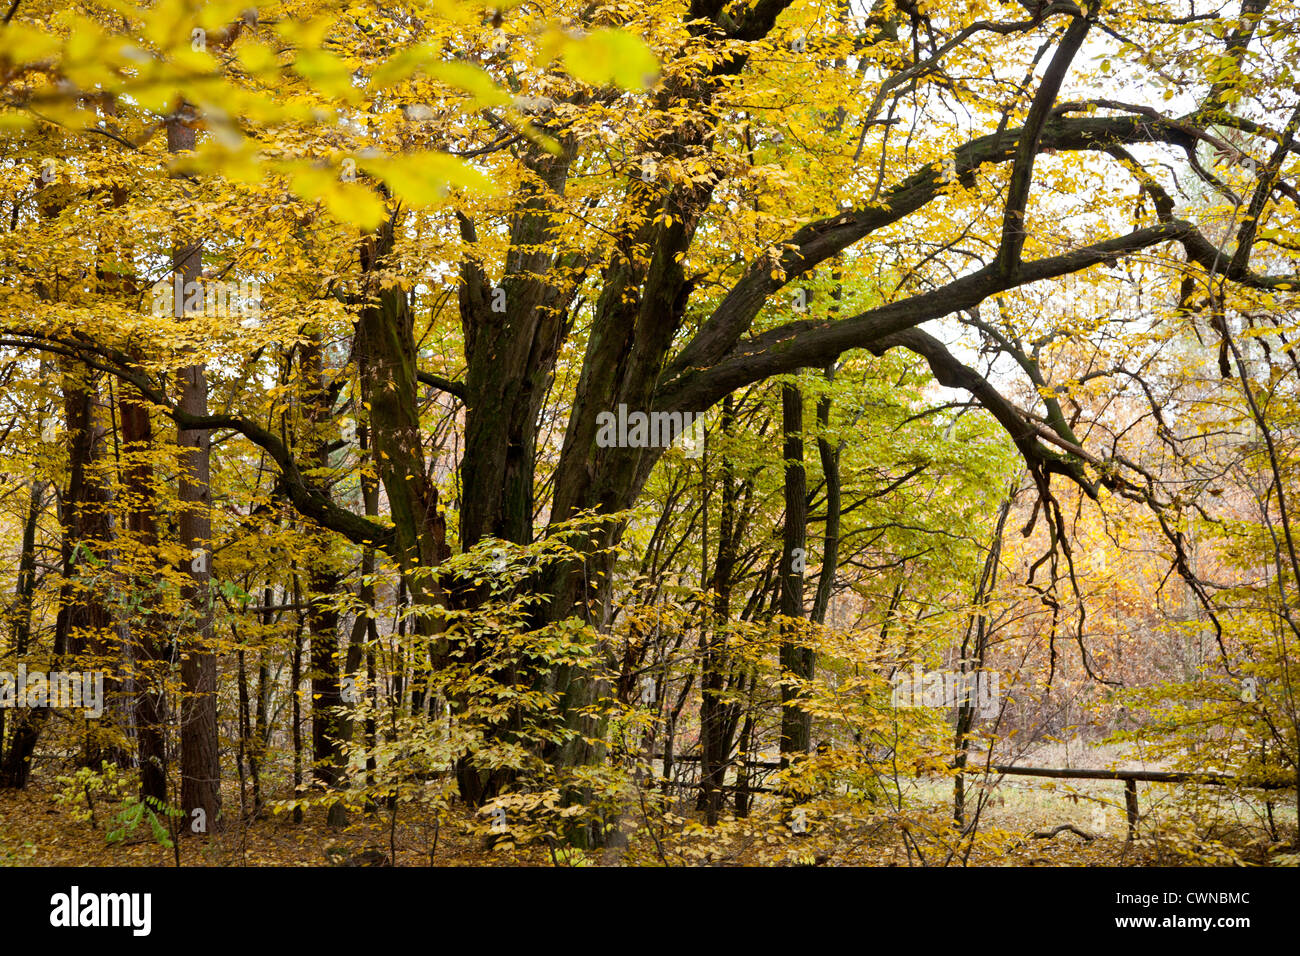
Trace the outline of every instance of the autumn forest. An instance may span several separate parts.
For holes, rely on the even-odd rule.
[[[1300,862],[1300,4],[1293,0],[357,0],[2,0],[0,30],[0,866],[871,866],[1278,867]]]

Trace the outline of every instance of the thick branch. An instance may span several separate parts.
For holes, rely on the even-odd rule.
[[[1034,97],[1019,137],[1003,215],[1002,232],[997,258],[998,269],[1005,275],[1010,275],[1019,265],[1025,239],[1025,220],[1035,158],[1039,150],[1042,133],[1065,76],[1091,25],[1091,16],[1096,4],[1090,6],[1089,17],[1077,16],[1068,28],[1049,65]]]
[[[89,367],[105,372],[133,386],[147,402],[161,409],[182,429],[196,430],[230,428],[238,432],[263,449],[278,467],[280,484],[295,509],[323,527],[341,534],[357,544],[372,544],[391,555],[395,546],[393,529],[361,517],[331,502],[327,494],[303,476],[291,449],[272,432],[253,421],[234,415],[190,415],[175,407],[164,390],[154,385],[138,367],[133,366],[126,354],[105,346],[42,339],[30,333],[9,332],[14,338],[0,338],[0,346],[41,349],[78,358]]]
[[[953,179],[968,181],[982,164],[1008,162],[1015,156],[1021,129],[981,136],[957,148],[947,173],[938,165],[926,165],[886,192],[876,203],[806,224],[778,246],[783,250],[776,260],[764,257],[753,263],[664,373],[665,382],[692,368],[703,368],[719,361],[747,330],[769,296],[789,282],[877,230],[903,219],[936,198]],[[1163,142],[1180,146],[1195,141],[1182,120],[1141,117],[1068,117],[1055,115],[1046,123],[1038,140],[1038,150],[1102,150],[1117,144]]]
[[[417,376],[419,381],[443,392],[450,394],[468,404],[468,391],[465,384],[422,370],[417,370]]]
[[[686,372],[660,389],[654,405],[657,410],[705,411],[729,392],[753,382],[806,367],[822,367],[849,349],[865,348],[893,334],[954,312],[970,309],[992,295],[1022,285],[1070,274],[1167,241],[1184,239],[1195,230],[1185,220],[1172,220],[1056,256],[1025,263],[1011,279],[999,274],[995,266],[986,267],[932,291],[870,309],[843,321],[809,320],[784,324],[744,343],[711,367]]]

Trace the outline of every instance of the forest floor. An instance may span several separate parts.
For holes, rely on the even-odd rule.
[[[117,842],[107,840],[118,805],[99,803],[93,821],[86,818],[85,805],[58,799],[61,787],[39,776],[25,791],[0,791],[0,866],[177,866],[204,866],[430,865],[515,866],[630,864],[659,865],[959,865],[965,855],[970,865],[1101,866],[1293,864],[1297,817],[1293,795],[1281,795],[1271,809],[1261,800],[1230,795],[1217,788],[1142,784],[1138,840],[1128,841],[1121,782],[1007,778],[983,792],[977,785],[968,791],[970,813],[981,801],[979,835],[970,851],[947,825],[952,799],[952,781],[936,778],[902,781],[890,800],[904,809],[860,803],[857,809],[812,809],[808,832],[795,835],[769,798],[760,798],[747,819],[726,818],[714,829],[703,827],[689,799],[673,813],[648,819],[633,813],[629,846],[623,853],[556,851],[542,842],[490,846],[481,819],[454,801],[438,824],[416,804],[402,807],[396,819],[384,808],[373,814],[352,813],[347,827],[330,828],[322,808],[309,809],[297,824],[289,812],[265,812],[253,821],[232,823],[211,838],[185,837],[174,850],[160,844],[143,824]],[[1114,754],[1076,751],[1038,755],[1022,763],[1102,767]],[[239,807],[239,790],[233,783],[225,797],[227,807]]]

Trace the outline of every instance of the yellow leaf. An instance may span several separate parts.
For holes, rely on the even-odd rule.
[[[304,198],[321,202],[332,217],[341,222],[349,222],[364,228],[373,228],[385,219],[386,212],[384,202],[370,190],[358,184],[341,182],[330,170],[317,168],[304,163],[291,165],[288,171],[291,184],[295,193]]]
[[[443,153],[427,152],[386,159],[361,159],[358,164],[361,168],[383,180],[398,197],[413,207],[425,206],[443,200],[449,189],[460,187],[483,195],[495,195],[496,189],[493,183],[478,170],[461,160]]]
[[[641,39],[630,33],[612,28],[602,28],[582,38],[564,43],[563,58],[567,69],[576,78],[593,85],[616,85],[629,90],[645,89],[653,85],[659,71],[658,61]]]
[[[479,106],[499,106],[510,102],[510,97],[504,93],[482,69],[462,61],[455,61],[436,64],[427,71],[429,76],[466,92],[474,99]]]
[[[239,61],[249,73],[260,74],[274,71],[279,66],[279,58],[272,47],[258,41],[252,41],[239,44],[237,55]]]

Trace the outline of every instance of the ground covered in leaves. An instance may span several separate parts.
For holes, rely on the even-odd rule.
[[[1128,841],[1120,785],[1101,782],[1084,787],[1004,780],[985,799],[975,840],[963,839],[948,825],[950,785],[940,779],[916,783],[904,797],[904,811],[831,799],[809,803],[802,827],[795,827],[774,803],[757,806],[747,819],[725,818],[711,829],[685,808],[625,819],[626,847],[582,852],[543,838],[519,845],[507,838],[485,836],[482,818],[456,803],[438,819],[413,808],[350,814],[346,827],[329,827],[324,809],[309,809],[297,823],[290,812],[264,812],[255,820],[229,822],[223,831],[209,837],[185,837],[170,849],[143,825],[111,841],[119,805],[100,805],[90,820],[85,807],[60,801],[56,788],[35,782],[24,791],[0,791],[0,865],[37,866],[272,866],[461,865],[470,866],[623,865],[908,866],[963,865],[1051,866],[1294,865],[1294,807],[1274,806],[1271,831],[1262,805],[1216,796],[1189,806],[1186,792],[1147,790],[1137,839]],[[226,806],[238,806],[238,793],[231,792]]]

